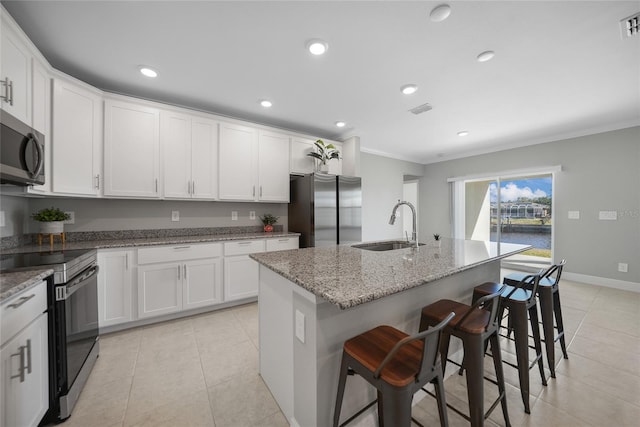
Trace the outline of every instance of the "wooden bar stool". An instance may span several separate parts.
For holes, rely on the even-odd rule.
[[[413,394],[431,381],[435,387],[441,426],[448,426],[442,369],[438,357],[438,344],[442,330],[453,317],[454,313],[449,313],[438,325],[426,331],[410,336],[390,326],[382,325],[347,340],[344,344],[334,416],[333,426],[338,427],[347,375],[358,374],[377,389],[377,398],[340,425],[346,425],[377,402],[379,426],[392,427],[409,427],[412,421],[411,414]]]
[[[441,300],[423,308],[421,318],[420,331],[439,322],[450,312],[454,312],[457,316],[443,330],[440,345],[441,362],[443,371],[446,367],[447,357],[450,340],[452,335],[461,339],[463,343],[464,355],[463,365],[467,370],[466,380],[469,405],[469,416],[448,404],[447,406],[471,422],[472,427],[481,426],[500,401],[506,426],[510,426],[508,414],[504,379],[498,335],[499,319],[498,315],[500,290],[494,293],[480,298],[471,306],[450,300]],[[498,386],[499,395],[485,415],[484,408],[484,393],[483,380],[484,376],[483,359],[487,343],[491,343],[492,354],[497,381],[489,380]]]
[[[543,385],[547,386],[542,357],[541,339],[539,330],[536,298],[536,294],[541,273],[526,276],[515,286],[504,285],[497,283],[488,282],[474,288],[473,301],[478,300],[487,295],[491,295],[502,289],[500,299],[499,319],[502,319],[505,307],[509,310],[509,323],[513,328],[516,351],[517,364],[506,363],[518,369],[519,381],[522,399],[526,413],[530,413],[529,394],[529,370],[537,364],[541,375]],[[534,360],[529,363],[528,320],[531,325],[536,353]]]
[[[559,290],[558,286],[564,265],[567,262],[563,259],[559,264],[553,265],[541,275],[537,292],[540,309],[547,360],[550,370],[552,378],[555,378],[555,344],[559,339],[564,358],[568,359],[565,340]],[[512,273],[504,277],[503,283],[508,285],[515,286],[526,276],[526,273]],[[558,332],[556,336],[555,328]]]

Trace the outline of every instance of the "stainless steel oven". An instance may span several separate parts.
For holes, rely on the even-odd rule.
[[[9,254],[2,254],[0,258],[0,270],[5,271],[17,271],[45,265],[50,266],[54,272],[53,280],[49,281],[48,298],[49,344],[49,368],[50,406],[43,422],[58,422],[69,417],[85,384],[98,356],[99,346],[97,276],[98,271],[96,250],[64,250],[60,251]]]

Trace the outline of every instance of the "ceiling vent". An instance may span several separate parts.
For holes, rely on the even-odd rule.
[[[640,12],[624,19],[620,23],[623,37],[627,38],[631,37],[638,36],[639,32]]]
[[[419,106],[413,108],[409,110],[412,113],[417,115],[428,111],[432,109],[432,107],[430,104],[426,103]]]

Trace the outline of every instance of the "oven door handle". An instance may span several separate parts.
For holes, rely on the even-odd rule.
[[[83,274],[79,277],[75,279],[67,285],[56,287],[56,301],[66,300],[68,297],[84,286],[89,279],[97,274],[99,270],[99,266],[95,265],[89,269]]]

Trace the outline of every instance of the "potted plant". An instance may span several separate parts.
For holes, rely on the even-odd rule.
[[[70,219],[70,215],[66,213],[58,208],[51,207],[42,209],[32,215],[32,218],[36,221],[40,222],[40,233],[45,234],[59,234],[63,233],[64,227],[64,221]]]
[[[440,247],[441,244],[440,235],[436,233],[434,234],[433,235],[437,247]]]
[[[262,222],[264,226],[264,231],[267,232],[272,232],[273,230],[273,225],[276,224],[279,218],[269,213],[267,213],[260,217],[260,219]]]
[[[306,155],[314,158],[318,160],[317,166],[317,170],[324,173],[328,172],[328,166],[327,162],[332,159],[340,159],[340,153],[338,149],[332,144],[326,144],[319,138],[314,144],[317,150]]]

